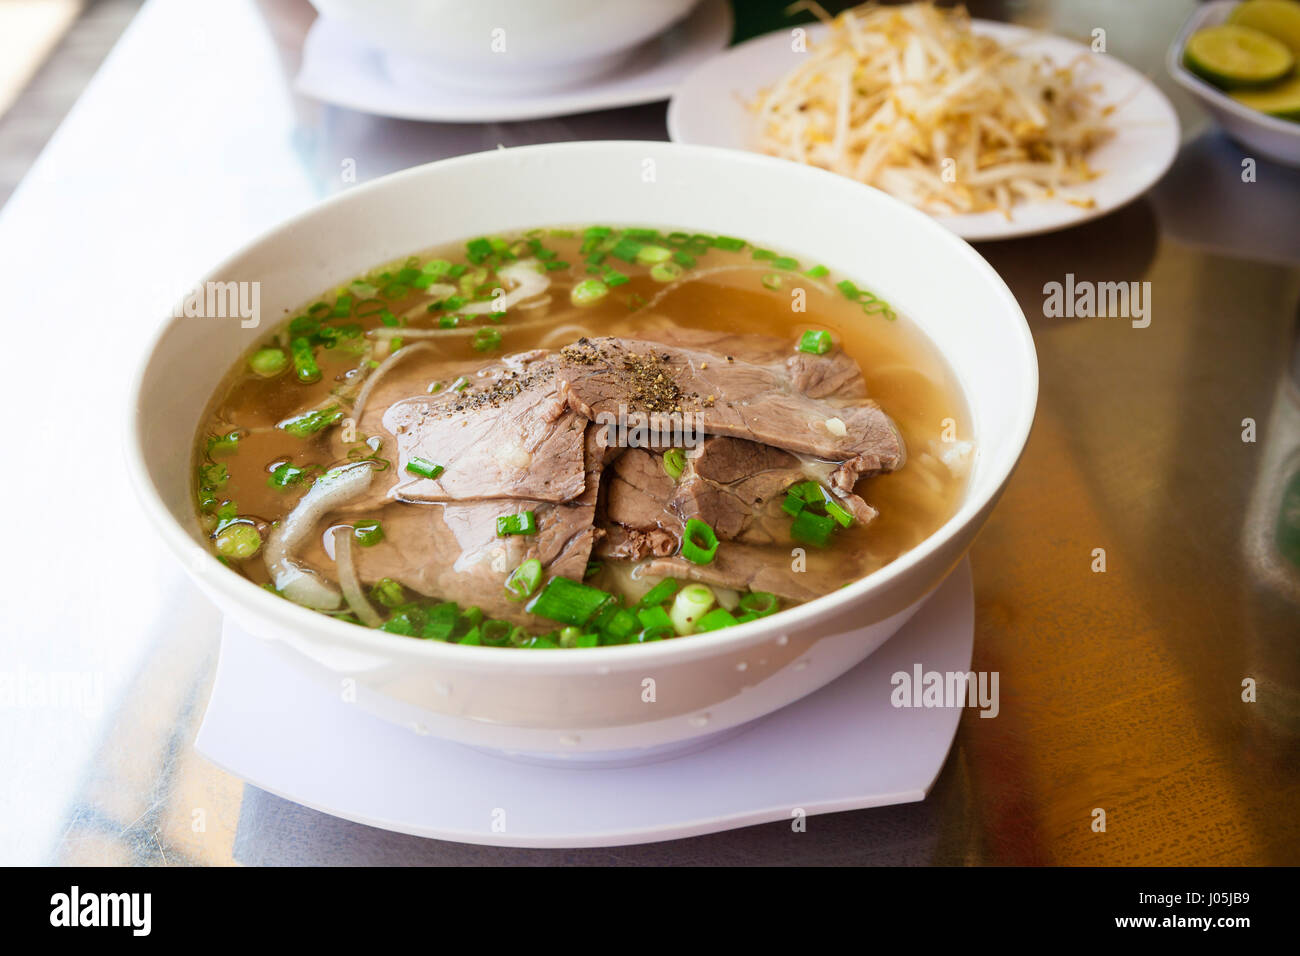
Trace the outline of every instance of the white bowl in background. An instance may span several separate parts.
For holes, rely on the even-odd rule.
[[[946,357],[966,397],[976,450],[965,496],[957,512],[933,536],[885,567],[836,592],[764,619],[717,632],[650,644],[540,652],[424,641],[366,629],[293,605],[222,566],[208,550],[194,513],[191,454],[206,405],[229,370],[271,326],[245,330],[237,319],[165,318],[132,387],[127,457],[131,480],[164,539],[205,592],[246,631],[278,644],[297,665],[334,684],[349,678],[370,689],[368,709],[423,732],[478,746],[535,754],[601,758],[690,746],[776,710],[842,675],[888,639],[962,558],[1000,495],[1026,443],[1037,400],[1037,363],[1032,337],[1015,298],[992,268],[971,247],[922,213],[880,192],[823,171],[749,153],[655,142],[590,142],[489,151],[413,168],[346,191],[270,231],[232,256],[201,281],[260,282],[262,315],[282,317],[311,297],[383,262],[478,234],[578,223],[634,224],[731,234],[825,264],[879,293],[929,337]],[[644,679],[656,681],[656,703],[642,701]]]
[[[388,74],[400,85],[446,87],[483,90],[536,90],[576,84],[611,69],[630,49],[667,29],[689,12],[695,0],[485,0],[310,0],[322,15],[344,26],[357,37],[382,53]]]
[[[1271,116],[1238,102],[1224,92],[1190,71],[1183,62],[1187,39],[1199,29],[1224,23],[1232,9],[1238,5],[1237,0],[1216,0],[1197,9],[1186,22],[1167,53],[1167,69],[1173,79],[1195,96],[1229,136],[1245,147],[1267,158],[1291,167],[1300,167],[1300,123]]]

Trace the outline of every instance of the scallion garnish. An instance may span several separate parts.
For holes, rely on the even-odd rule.
[[[546,585],[527,607],[528,612],[565,624],[583,627],[604,608],[614,600],[613,596],[603,590],[556,576],[550,579]]]
[[[489,351],[499,347],[502,340],[502,333],[497,328],[479,328],[473,336],[472,347],[477,351]]]
[[[665,472],[675,481],[680,478],[685,469],[686,463],[685,455],[682,449],[676,448],[670,448],[664,452],[662,461]]]
[[[776,595],[770,592],[749,592],[739,597],[738,610],[760,617],[767,616],[779,610],[780,602]]]
[[[664,283],[672,282],[681,277],[684,271],[682,267],[674,262],[662,262],[653,266],[650,271],[651,278],[657,282]]]
[[[682,538],[681,555],[688,560],[698,565],[708,564],[714,560],[719,544],[719,539],[710,525],[697,518],[692,518],[687,521]]]
[[[443,466],[420,457],[412,457],[405,465],[405,470],[409,473],[428,479],[437,479],[445,470]]]
[[[258,376],[264,378],[276,377],[288,367],[288,358],[282,350],[277,348],[265,348],[257,351],[250,357],[249,362],[250,369]]]
[[[466,253],[471,262],[477,265],[493,253],[492,242],[486,238],[476,238],[466,243]]]
[[[227,524],[215,534],[215,549],[224,557],[237,560],[243,560],[254,556],[260,548],[262,543],[261,535],[253,524],[241,523]]]
[[[291,340],[290,347],[296,374],[298,381],[304,384],[311,384],[321,379],[321,372],[316,362],[310,340],[305,337],[298,337]]]
[[[711,238],[711,244],[717,248],[729,251],[737,251],[741,250],[745,247],[746,243],[743,239],[732,237],[719,235]]]
[[[833,344],[832,338],[829,332],[824,330],[808,330],[803,333],[797,347],[798,351],[809,354],[820,355],[829,352]]]
[[[586,279],[573,286],[570,293],[570,300],[573,305],[583,307],[593,305],[605,297],[609,293],[609,288],[604,281],[596,279]]]
[[[639,608],[650,608],[663,604],[675,595],[679,586],[679,582],[672,578],[665,578],[649,590],[638,603]]]
[[[514,601],[522,601],[527,599],[535,593],[542,577],[542,566],[540,560],[533,557],[522,562],[506,579],[504,586],[508,599]]]
[[[330,406],[323,409],[316,409],[278,423],[277,427],[298,438],[308,438],[324,429],[341,421],[344,416],[342,409],[337,406]]]
[[[384,533],[381,524],[378,520],[366,520],[354,523],[353,528],[355,538],[358,544],[363,547],[371,547],[381,542],[384,538]]]
[[[805,271],[806,276],[814,278],[820,278],[825,276],[829,273],[829,269],[824,265],[818,264]]]
[[[736,625],[738,622],[734,616],[724,608],[718,607],[701,617],[696,625],[696,632],[706,632]]]
[[[537,533],[537,525],[535,513],[532,509],[523,512],[512,514],[504,514],[497,517],[496,522],[496,532],[499,537],[514,535],[528,535]]]
[[[817,514],[811,510],[804,508],[795,518],[791,526],[791,535],[795,540],[821,547],[827,547],[831,534],[835,527],[834,519],[828,516]]]
[[[677,594],[669,614],[676,634],[685,635],[693,633],[700,619],[713,605],[716,599],[711,589],[703,584],[692,583],[683,587]]]

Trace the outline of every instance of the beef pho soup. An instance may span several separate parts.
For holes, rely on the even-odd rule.
[[[356,624],[416,638],[505,647],[587,647],[671,639],[740,624],[824,595],[889,563],[935,531],[957,510],[971,456],[967,411],[952,375],[932,345],[885,301],[822,266],[726,236],[599,226],[480,237],[381,267],[311,301],[255,346],[229,375],[205,416],[195,452],[198,519],[222,563],[289,600]]]

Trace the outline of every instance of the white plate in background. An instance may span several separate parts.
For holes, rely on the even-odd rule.
[[[1117,209],[1147,191],[1166,172],[1176,155],[1180,139],[1179,123],[1170,101],[1143,75],[1109,54],[1094,54],[1086,47],[1058,36],[1013,25],[977,20],[971,22],[975,31],[1030,54],[1046,56],[1062,65],[1083,57],[1086,63],[1078,78],[1099,86],[1101,102],[1120,104],[1112,119],[1117,134],[1093,151],[1088,162],[1102,175],[1079,191],[1096,201],[1092,208],[1081,208],[1063,201],[1022,202],[1013,207],[1010,221],[1000,212],[934,216],[938,222],[969,241],[998,240],[1055,231],[1080,224]],[[668,127],[672,141],[754,151],[754,121],[746,105],[792,70],[805,54],[792,51],[789,31],[778,31],[735,46],[696,69],[679,86],[669,106]],[[827,32],[827,26],[807,27],[813,45]]]
[[[506,122],[572,114],[628,106],[668,99],[684,77],[727,45],[733,29],[731,9],[727,0],[704,0],[687,17],[660,36],[639,47],[612,72],[571,87],[541,91],[529,96],[507,91],[496,92],[399,85],[386,72],[381,52],[359,42],[351,32],[321,16],[307,34],[296,89],[314,99],[366,113],[410,120],[440,122]]]

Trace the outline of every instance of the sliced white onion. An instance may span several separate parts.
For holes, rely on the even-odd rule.
[[[552,282],[545,273],[537,271],[538,260],[530,258],[514,262],[498,270],[497,274],[500,279],[513,283],[514,287],[504,295],[485,302],[472,302],[457,310],[461,314],[481,314],[493,312],[505,312],[525,301],[546,292]]]
[[[292,601],[317,610],[334,610],[342,603],[342,596],[337,588],[310,569],[303,566],[294,559],[292,552],[305,541],[313,528],[326,513],[347,503],[367,490],[373,478],[373,467],[368,461],[333,469],[321,475],[285,519],[272,528],[264,550],[265,561],[275,587]]]
[[[334,528],[335,559],[338,571],[339,583],[344,597],[349,607],[364,624],[371,627],[379,627],[383,620],[365,598],[354,564],[352,548],[353,528],[349,526]]]

